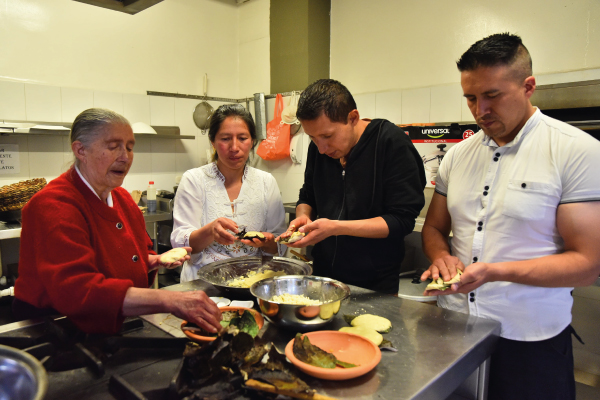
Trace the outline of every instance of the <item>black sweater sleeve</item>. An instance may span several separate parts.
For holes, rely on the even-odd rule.
[[[382,132],[383,146],[379,146],[379,152],[384,160],[382,173],[383,181],[383,212],[381,216],[386,222],[390,231],[388,237],[401,239],[413,231],[416,219],[425,204],[424,194],[423,192],[426,182],[424,167],[420,157],[409,138],[405,134],[394,131],[400,129],[391,124],[391,128]]]

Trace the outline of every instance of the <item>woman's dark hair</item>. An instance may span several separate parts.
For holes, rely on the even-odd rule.
[[[333,122],[347,123],[348,115],[351,111],[357,108],[355,101],[349,91],[344,85],[337,81],[332,79],[321,79],[309,85],[301,94],[298,105],[296,115],[299,120],[314,120],[320,117],[323,113]]]
[[[457,62],[459,72],[472,71],[480,67],[491,67],[500,65],[515,66],[516,77],[523,79],[532,75],[532,61],[529,53],[519,36],[508,33],[501,33],[491,35],[474,43],[461,57]]]
[[[104,131],[105,128],[111,125],[123,125],[130,126],[129,121],[121,115],[109,109],[97,108],[90,108],[80,113],[75,119],[72,126],[70,134],[70,143],[77,141],[81,142],[86,149],[94,142],[95,142]],[[79,165],[79,161],[76,157],[73,164]]]
[[[249,111],[240,104],[227,104],[219,106],[210,119],[210,124],[208,136],[211,143],[214,143],[216,135],[225,119],[229,117],[237,117],[243,120],[245,123],[251,136],[252,142],[252,150],[256,146],[257,142],[255,123],[252,116]],[[218,154],[214,152],[213,157],[213,161],[218,160]]]

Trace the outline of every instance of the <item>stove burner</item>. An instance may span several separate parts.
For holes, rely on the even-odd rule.
[[[142,329],[145,323],[139,318],[129,319],[125,321],[119,335],[112,336],[93,334],[86,334],[78,329],[66,318],[56,319],[46,318],[41,326],[36,326],[37,335],[0,336],[0,344],[18,348],[29,353],[41,361],[48,372],[54,372],[67,371],[86,367],[98,376],[103,376],[105,371],[104,364],[115,352],[122,348],[183,348],[188,339],[174,338],[148,338],[122,337],[123,334]]]

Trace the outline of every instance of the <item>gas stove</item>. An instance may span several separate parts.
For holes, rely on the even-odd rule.
[[[22,349],[37,358],[47,370],[49,386],[45,399],[51,400],[90,399],[172,399],[177,398],[173,388],[182,363],[182,354],[188,338],[175,338],[139,318],[135,318],[126,320],[120,333],[112,336],[87,334],[83,333],[65,317],[12,324],[16,328],[0,332],[0,344]]]

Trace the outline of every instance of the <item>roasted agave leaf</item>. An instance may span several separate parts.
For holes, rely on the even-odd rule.
[[[296,393],[301,393],[309,395],[312,395],[316,392],[310,388],[306,383],[289,371],[262,369],[251,372],[250,378],[268,383],[274,386],[281,391],[286,391]]]
[[[344,368],[356,367],[356,365],[349,363],[340,361],[332,354],[325,351],[317,346],[311,344],[307,335],[303,337],[299,332],[294,339],[293,350],[294,355],[301,361],[319,367],[333,369],[337,365]]]

